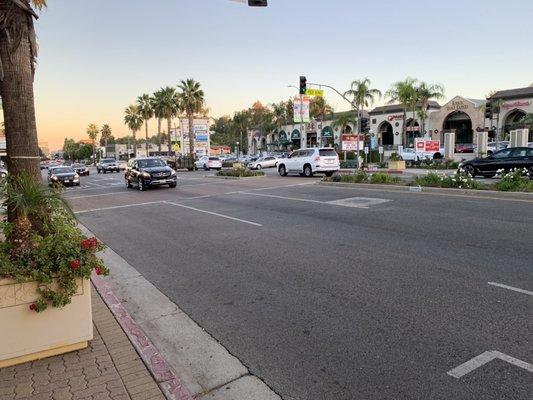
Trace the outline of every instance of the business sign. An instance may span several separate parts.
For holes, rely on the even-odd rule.
[[[294,117],[294,123],[306,123],[310,122],[310,98],[307,96],[296,96],[293,101],[294,109],[293,107]]]
[[[193,126],[194,144],[195,152],[199,152],[203,154],[207,154],[207,149],[209,146],[210,139],[209,134],[209,118],[198,118],[193,120]],[[179,128],[180,136],[180,144],[183,140],[183,145],[181,146],[184,150],[188,148],[189,138],[189,122],[188,118],[183,118],[185,119],[180,119],[180,130]]]
[[[341,136],[342,148],[343,151],[354,151],[363,150],[364,148],[364,135],[359,135],[359,146],[358,144],[357,137],[358,135],[352,134],[342,134]]]
[[[309,96],[323,97],[324,95],[324,91],[320,89],[314,89],[310,88],[306,90],[306,95]]]
[[[522,101],[518,100],[518,101],[504,103],[501,107],[505,109],[518,108],[527,107],[532,103],[528,100]]]
[[[418,139],[419,138],[415,139],[415,146],[416,152],[429,152],[434,153],[440,151],[440,141],[438,140],[430,140]]]
[[[387,117],[387,119],[388,121],[403,120],[403,114],[397,114],[395,115],[391,115]]]

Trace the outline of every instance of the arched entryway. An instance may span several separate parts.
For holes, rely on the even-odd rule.
[[[469,144],[473,143],[473,136],[472,121],[470,117],[465,113],[461,111],[457,111],[448,115],[445,120],[443,126],[443,131],[448,132],[455,131],[455,135],[456,143],[461,144]]]
[[[334,134],[333,130],[330,126],[326,126],[322,129],[321,134],[321,145],[327,147],[333,147],[334,141]]]
[[[394,143],[394,139],[393,128],[392,126],[389,122],[385,121],[379,125],[378,130],[378,145],[383,146],[392,146]]]
[[[420,126],[418,121],[411,118],[406,120],[406,124],[407,146],[410,147],[414,147],[415,139],[416,138],[421,136],[420,133]]]
[[[279,134],[279,144],[281,149],[287,149],[290,142],[287,138],[287,134],[283,129]]]
[[[503,129],[506,135],[507,134],[513,129],[516,129],[516,125],[526,116],[526,112],[522,110],[518,109],[514,109],[509,112],[505,117],[503,123]]]
[[[265,151],[267,150],[266,141],[266,137],[263,136],[260,140],[259,150],[261,151]]]
[[[298,149],[301,147],[301,134],[299,130],[295,128],[291,134],[291,143],[293,148]]]

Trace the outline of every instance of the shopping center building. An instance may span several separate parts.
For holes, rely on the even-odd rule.
[[[533,85],[526,87],[495,92],[489,99],[493,105],[499,106],[499,111],[495,113],[492,121],[485,119],[485,106],[488,99],[473,99],[457,95],[442,106],[436,102],[430,100],[423,119],[418,111],[407,110],[404,117],[403,105],[397,104],[376,107],[364,115],[370,119],[370,134],[375,140],[371,141],[377,146],[383,146],[385,150],[395,150],[400,146],[413,147],[415,137],[427,137],[444,143],[444,137],[447,132],[455,132],[456,144],[475,144],[477,131],[489,130],[489,139],[494,140],[496,129],[500,134],[500,139],[505,139],[512,127],[526,115],[533,113]],[[257,131],[249,131],[249,153],[256,153],[262,151],[287,150],[325,145],[334,146],[341,151],[341,134],[352,133],[354,129],[352,122],[340,127],[338,121],[349,115],[353,115],[353,111],[331,114],[322,121],[314,121],[304,124],[283,125],[280,129],[265,135]],[[406,138],[403,134],[404,122],[406,126]],[[533,141],[533,132],[530,132],[529,141]]]

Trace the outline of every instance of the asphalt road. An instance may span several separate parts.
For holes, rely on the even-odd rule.
[[[237,181],[206,178],[204,172],[181,173],[178,189],[162,188],[144,192],[123,188],[121,173],[82,178],[82,187],[70,189],[65,193],[81,221],[117,252],[285,399],[533,399],[533,373],[526,369],[533,364],[532,334],[533,330],[533,201],[525,201],[317,186],[314,179],[275,176]],[[512,359],[496,359],[458,378],[447,373],[487,351],[498,351]],[[512,365],[514,358],[526,364]]]

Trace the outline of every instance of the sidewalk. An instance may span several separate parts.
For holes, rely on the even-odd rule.
[[[46,400],[165,400],[164,395],[119,324],[93,287],[92,294],[94,337],[88,348],[63,355],[0,369],[0,399],[5,400],[19,399]]]

